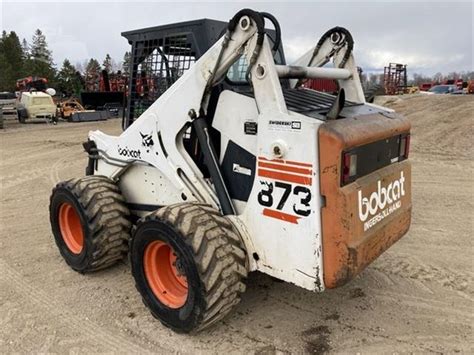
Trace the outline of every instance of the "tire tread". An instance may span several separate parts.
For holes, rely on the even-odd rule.
[[[158,220],[165,223],[181,235],[192,251],[201,281],[205,302],[205,308],[199,317],[200,319],[196,327],[192,332],[199,332],[225,317],[240,300],[246,288],[245,282],[247,275],[247,257],[238,232],[230,221],[209,205],[194,203],[181,203],[164,207],[150,214],[138,222],[136,229],[142,221]],[[166,325],[166,321],[159,319]],[[146,298],[142,300],[147,304]]]
[[[64,189],[69,190],[76,198],[84,213],[87,220],[87,224],[86,228],[89,232],[90,245],[92,250],[88,251],[88,258],[86,266],[77,271],[84,273],[96,271],[112,265],[124,259],[127,255],[130,236],[131,222],[129,220],[130,213],[126,205],[123,197],[118,186],[105,176],[94,175],[81,178],[76,178],[58,183],[53,190],[52,199],[57,189]]]

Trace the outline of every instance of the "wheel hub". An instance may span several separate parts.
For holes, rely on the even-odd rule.
[[[74,207],[69,203],[62,203],[59,209],[59,226],[61,234],[66,245],[70,251],[74,254],[80,254],[84,246],[84,238],[81,221],[79,215]]]
[[[147,281],[153,293],[158,299],[162,303],[171,308],[181,308],[186,302],[188,294],[188,286],[182,262],[170,245],[162,241],[153,241],[145,247],[144,258],[144,270]]]

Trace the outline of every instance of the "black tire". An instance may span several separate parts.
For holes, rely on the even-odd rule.
[[[71,268],[81,273],[91,272],[108,267],[122,260],[127,256],[131,225],[129,218],[129,211],[118,187],[109,179],[103,176],[88,176],[58,183],[52,192],[50,200],[50,220],[53,234],[60,253]],[[77,223],[82,231],[80,246],[71,244],[62,232],[60,218],[61,208],[68,209],[72,215],[76,214]],[[75,221],[66,223],[73,226]],[[72,246],[77,247],[74,251]]]
[[[3,110],[4,109],[0,108],[0,129],[3,129],[4,127],[4,123]]]
[[[145,304],[154,316],[166,326],[180,333],[195,333],[217,322],[229,313],[234,306],[240,302],[241,295],[245,290],[245,280],[247,276],[247,257],[238,232],[229,220],[213,208],[207,205],[191,203],[184,203],[164,207],[139,220],[133,230],[130,251],[132,271],[136,284]],[[150,286],[149,279],[145,272],[144,262],[146,248],[153,242],[166,243],[176,254],[176,263],[187,279],[187,294],[183,305],[178,307],[169,307],[158,298]]]
[[[27,113],[26,112],[24,109],[21,109],[17,111],[18,117],[18,119],[20,123],[25,124],[26,122]]]

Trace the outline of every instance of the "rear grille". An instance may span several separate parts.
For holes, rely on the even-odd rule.
[[[336,99],[337,96],[305,88],[289,89],[282,88],[284,98],[288,110],[302,114],[314,118],[321,118],[318,116],[327,114],[331,108]],[[357,104],[349,101],[345,101],[345,107],[356,106]],[[241,92],[241,94],[251,97],[254,97],[253,92]]]

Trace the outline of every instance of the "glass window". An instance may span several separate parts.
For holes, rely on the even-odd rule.
[[[231,81],[235,83],[246,83],[246,75],[248,67],[248,63],[246,58],[245,56],[241,56],[238,61],[233,64],[230,68],[227,73],[227,78]]]
[[[234,63],[229,69],[227,73],[227,78],[232,82],[238,84],[247,84],[246,77],[248,66],[248,62],[246,56],[242,55],[237,62]],[[281,47],[274,55],[274,59],[276,64],[284,64],[283,61]],[[269,39],[269,43],[270,47],[273,47],[274,40],[270,34],[267,38]]]

